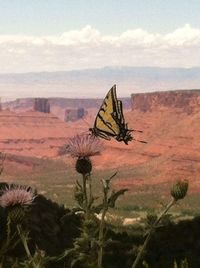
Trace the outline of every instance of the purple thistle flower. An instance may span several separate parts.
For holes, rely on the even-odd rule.
[[[19,205],[23,206],[30,205],[33,201],[36,195],[35,195],[33,191],[30,187],[23,186],[17,185],[19,186],[10,186],[6,187],[2,194],[0,198],[0,206],[4,207],[4,208],[9,207],[16,206],[14,205]]]
[[[70,153],[72,157],[85,158],[91,157],[92,156],[99,155],[102,149],[102,143],[97,137],[93,136],[90,134],[84,134],[80,135],[77,135],[70,139],[69,140],[67,151]]]

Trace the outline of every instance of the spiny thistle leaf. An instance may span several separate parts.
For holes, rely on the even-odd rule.
[[[83,190],[83,188],[81,184],[80,184],[78,180],[76,180],[76,187],[80,189],[81,190]]]
[[[123,195],[127,190],[128,192],[128,189],[122,189],[116,192],[113,191],[111,194],[110,198],[108,199],[108,203],[109,207],[113,208],[115,207],[115,203],[119,196]]]

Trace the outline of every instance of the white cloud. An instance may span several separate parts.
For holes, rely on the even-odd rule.
[[[51,36],[37,36],[15,35],[0,35],[0,73],[13,72],[48,71],[77,69],[99,67],[117,65],[121,66],[125,65],[132,66],[149,66],[172,67],[186,67],[199,66],[200,50],[200,29],[192,28],[188,23],[183,27],[177,29],[170,33],[164,34],[154,33],[150,33],[142,29],[130,29],[119,35],[104,35],[89,25],[79,30],[74,30],[63,33],[59,35]]]

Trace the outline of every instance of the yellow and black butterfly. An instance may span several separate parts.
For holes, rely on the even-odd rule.
[[[98,136],[107,140],[111,140],[111,137],[115,138],[116,140],[120,142],[122,141],[126,144],[134,138],[130,135],[133,130],[128,129],[128,125],[125,121],[124,117],[123,112],[122,102],[121,101],[117,99],[116,92],[116,85],[114,85],[109,91],[106,96],[100,108],[95,120],[93,128],[88,129],[92,132],[93,135]]]

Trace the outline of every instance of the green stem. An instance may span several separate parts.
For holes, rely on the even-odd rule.
[[[22,242],[28,258],[31,259],[32,259],[32,256],[28,247],[26,236],[24,235],[22,230],[21,227],[22,226],[17,225],[17,229]]]
[[[23,244],[25,250],[28,258],[31,262],[31,263],[33,266],[33,268],[38,268],[39,266],[35,263],[34,259],[31,254],[29,249],[27,241],[27,237],[23,230],[22,229],[20,225],[17,225],[17,229],[21,240]]]
[[[162,218],[167,212],[176,202],[175,198],[174,200],[173,198],[169,203],[165,209],[160,215],[153,225],[152,225],[148,234],[145,240],[143,245],[140,250],[132,266],[132,268],[136,268],[139,262],[143,255],[145,249],[155,229]]]
[[[88,202],[87,187],[87,175],[83,174],[83,191],[85,204],[85,208],[86,218],[88,217]]]
[[[92,197],[93,199],[92,192],[92,183],[91,176],[89,173],[88,177],[89,191],[89,210],[92,204]]]
[[[108,200],[107,196],[108,192],[108,189],[104,189],[104,198],[103,203],[104,205],[101,219],[100,223],[99,232],[99,245],[100,247],[98,253],[98,268],[102,268],[103,249],[104,245],[104,234],[105,220],[105,216],[108,210]]]

